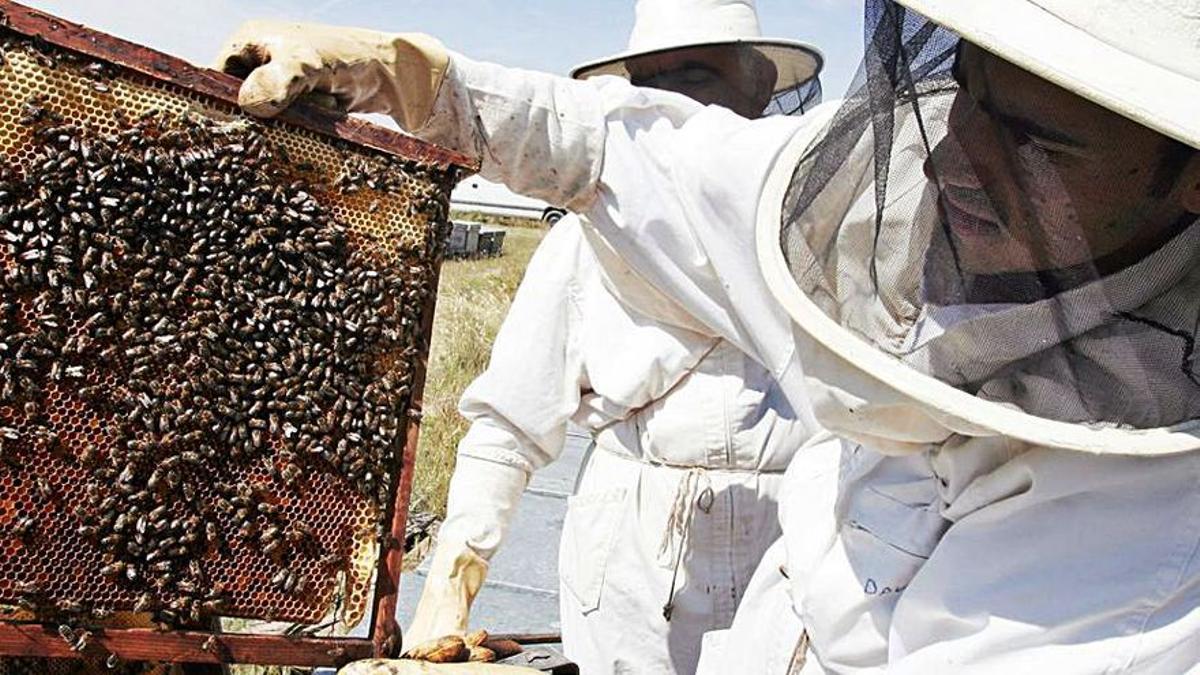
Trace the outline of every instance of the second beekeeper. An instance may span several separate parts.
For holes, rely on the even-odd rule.
[[[780,395],[771,374],[727,342],[691,329],[687,321],[660,322],[629,310],[608,289],[575,215],[558,223],[536,253],[496,341],[488,370],[463,394],[461,410],[473,423],[460,445],[447,513],[426,590],[406,638],[416,641],[463,629],[470,600],[484,577],[486,561],[499,546],[530,474],[560,457],[569,420],[583,427],[595,438],[564,522],[560,553],[560,597],[564,650],[588,672],[694,672],[703,633],[728,626],[758,560],[779,533],[775,515],[781,471],[814,428],[806,412],[793,410]],[[754,7],[746,2],[642,0],[628,53],[577,68],[576,78],[609,74],[757,118],[781,91],[798,107],[816,99],[820,55],[802,44],[760,41]]]

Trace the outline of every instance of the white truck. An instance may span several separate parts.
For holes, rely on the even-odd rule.
[[[493,183],[477,176],[473,176],[457,185],[451,196],[451,208],[463,211],[472,211],[493,215],[535,218],[551,224],[556,222],[568,212],[564,209],[541,201],[516,194],[499,184]]]

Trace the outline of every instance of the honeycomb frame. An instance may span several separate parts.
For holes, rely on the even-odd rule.
[[[237,80],[2,0],[0,25],[9,30],[89,60],[115,66],[114,74],[96,83],[76,68],[44,63],[22,54],[9,54],[0,68],[0,88],[4,88],[8,115],[0,112],[0,153],[8,159],[28,152],[30,132],[11,123],[24,94],[48,94],[47,107],[112,133],[116,110],[133,117],[152,109],[168,114],[195,114],[226,120],[242,118],[236,106]],[[449,188],[458,176],[476,168],[467,158],[347,117],[338,117],[320,110],[297,107],[264,126],[265,136],[328,177],[346,173],[348,165],[391,155],[416,164],[442,205],[440,215],[415,211],[406,197],[372,187],[341,193],[332,208],[339,218],[350,224],[350,236],[364,235],[360,243],[375,247],[383,259],[398,262],[416,258],[427,264],[427,282],[436,290],[440,250],[436,219],[444,220]],[[321,665],[371,653],[384,654],[398,648],[393,617],[403,551],[400,546],[410,493],[417,424],[411,419],[401,434],[404,439],[402,471],[393,482],[385,512],[374,519],[391,525],[384,537],[370,537],[360,516],[346,567],[347,622],[353,623],[367,606],[367,597],[375,591],[371,642],[313,640],[309,651],[302,640],[288,640],[288,656],[273,653],[265,636],[220,636],[214,649],[213,636],[194,632],[168,633],[174,641],[204,639],[204,648],[182,660]],[[32,483],[47,484],[60,502],[82,497],[72,493],[72,468],[47,453],[25,485],[17,484],[18,495],[0,502],[0,521],[13,521],[15,511],[34,511]],[[45,407],[53,424],[71,434],[98,433],[104,424],[67,391],[51,389]],[[65,657],[59,636],[40,635],[34,625],[0,624],[0,653]],[[419,409],[434,302],[433,292],[420,310],[420,338],[413,366],[412,408]],[[318,620],[318,615],[285,609],[251,618]],[[75,574],[71,595],[86,595],[95,590],[95,580],[86,574]],[[132,599],[116,594],[107,599],[85,598],[114,610],[128,610]],[[127,638],[114,628],[105,645],[129,657]],[[11,537],[1,543],[10,559],[25,554]],[[289,602],[288,598],[259,596],[258,605]],[[155,636],[134,630],[137,640],[153,645]],[[70,538],[68,522],[61,531],[46,536]],[[401,221],[380,227],[377,222],[385,216]],[[30,652],[27,642],[32,638],[42,648]],[[371,227],[394,236],[371,236]],[[285,498],[275,503],[282,510],[290,507]],[[20,614],[2,618],[7,622],[19,620]],[[27,644],[16,648],[17,637]],[[104,385],[102,378],[88,384]]]

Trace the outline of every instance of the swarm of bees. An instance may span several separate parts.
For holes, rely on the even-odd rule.
[[[121,609],[153,613],[166,625],[198,624],[229,609],[232,588],[216,579],[208,564],[236,545],[271,559],[270,591],[299,597],[311,592],[316,580],[345,565],[348,551],[333,549],[306,523],[290,516],[285,504],[297,501],[316,474],[333,476],[383,515],[404,439],[421,319],[433,276],[429,250],[400,265],[364,254],[319,197],[322,191],[400,186],[403,177],[369,177],[370,165],[357,162],[331,184],[319,183],[251,124],[150,113],[121,121],[121,131],[106,136],[62,118],[37,97],[26,102],[21,121],[31,129],[36,151],[25,161],[0,166],[0,472],[25,477],[32,494],[71,520],[71,534],[100,552],[95,578],[120,586],[136,603]],[[113,609],[57,597],[40,582],[24,581],[9,589],[27,609],[104,618]],[[46,409],[47,391],[66,391],[96,420],[93,443],[68,434]],[[52,455],[82,470],[81,500],[65,504],[61,479],[37,473],[31,461]],[[0,536],[34,548],[47,533],[42,513],[16,513]],[[433,218],[444,220],[443,183],[422,193]],[[72,644],[86,643],[86,632],[70,631]],[[106,74],[96,70],[95,86],[106,87]]]

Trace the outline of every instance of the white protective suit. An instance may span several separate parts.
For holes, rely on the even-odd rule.
[[[790,140],[802,146],[820,133],[836,103],[797,119],[744,120],[714,108],[693,114],[683,98],[650,98],[621,81],[573,82],[481,64],[456,56],[424,136],[483,157],[483,175],[582,213],[601,250],[615,249],[638,274],[612,274],[607,281],[627,304],[653,312],[643,298],[660,292],[675,299],[697,323],[754,357],[773,374],[793,404],[807,400],[802,360],[816,382],[824,369],[844,387],[817,388],[813,403],[821,422],[862,442],[827,440],[800,452],[788,470],[783,542],[760,568],[732,631],[705,656],[708,672],[860,672],[886,668],[900,672],[1101,672],[1184,672],[1200,659],[1200,456],[1193,452],[1161,457],[1094,456],[1057,447],[1054,435],[1030,428],[1021,441],[960,417],[941,416],[890,392],[878,407],[860,406],[879,385],[782,316],[760,273],[753,228],[774,163]],[[809,650],[796,653],[803,634]]]
[[[465,392],[459,407],[473,425],[461,443],[437,555],[445,555],[461,542],[487,559],[502,539],[516,498],[530,473],[557,459],[563,448],[569,419],[587,429],[596,440],[569,504],[560,546],[561,622],[565,652],[587,672],[690,673],[695,669],[704,632],[729,627],[739,601],[764,551],[778,538],[777,495],[791,455],[811,436],[811,417],[793,412],[767,371],[725,341],[657,322],[626,308],[606,289],[578,219],[570,216],[557,223],[536,252],[496,340],[489,367]],[[670,622],[662,615],[674,584]],[[488,501],[495,499],[503,506],[489,510]]]

